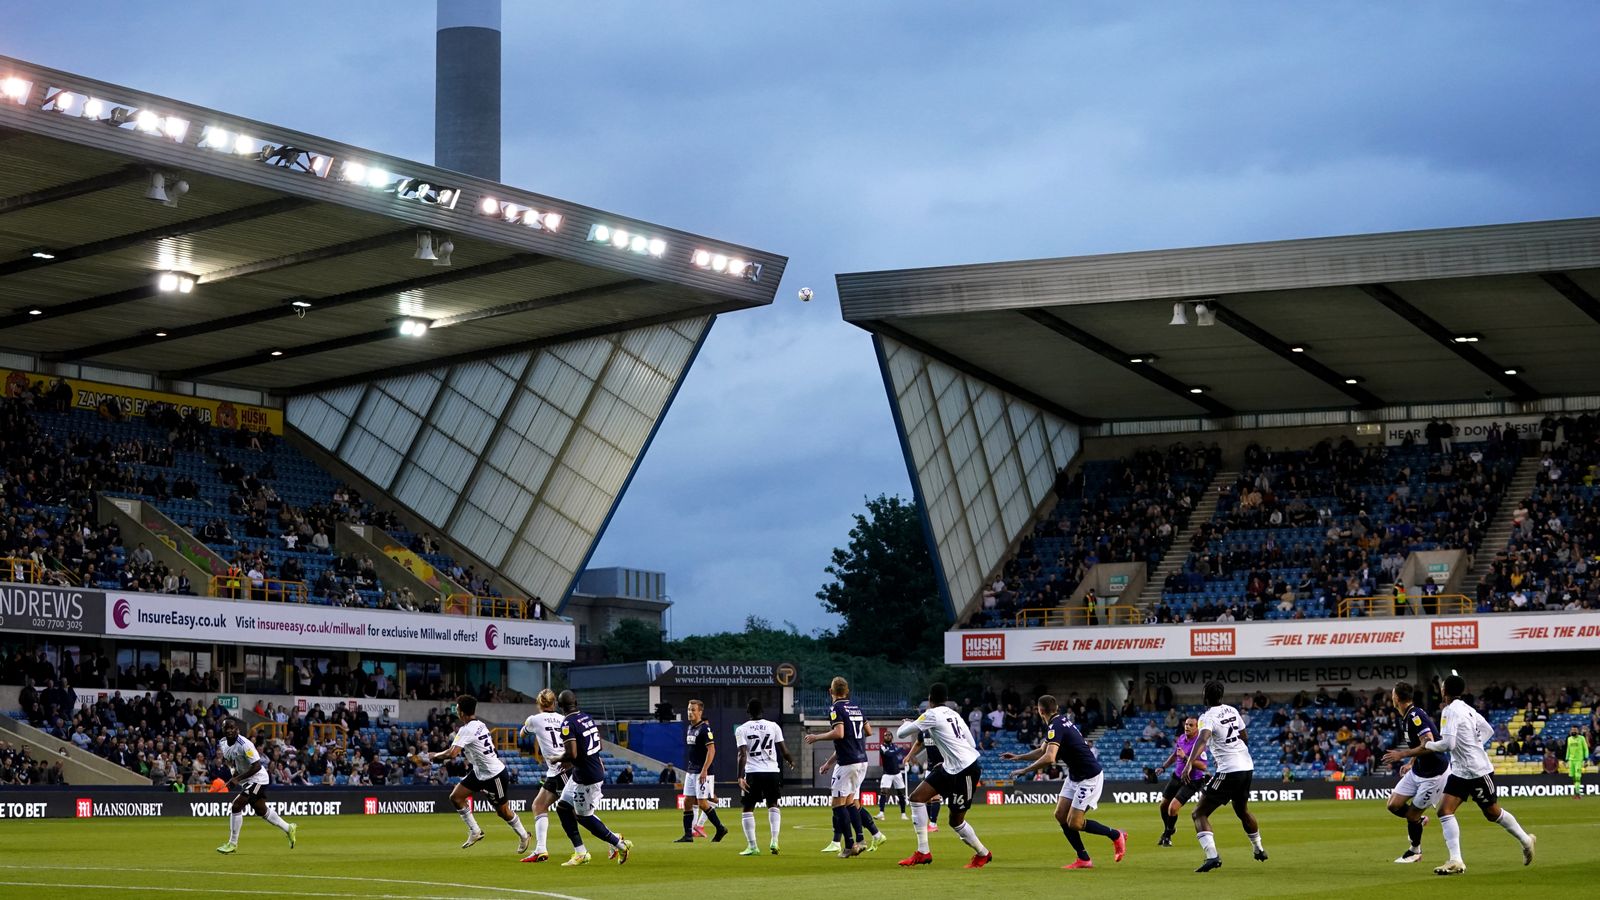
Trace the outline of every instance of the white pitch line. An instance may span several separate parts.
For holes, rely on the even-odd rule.
[[[167,893],[171,892],[250,895],[283,895],[282,890],[263,890],[215,887],[211,888],[177,887],[164,885],[158,886],[143,886],[120,884],[100,884],[30,881],[0,881],[0,886],[24,886],[46,888],[69,888],[80,889],[138,891]],[[464,900],[460,896],[452,895],[372,894],[367,893],[359,895],[376,900]],[[346,898],[356,896],[345,893],[312,892],[298,891],[294,896],[309,897]]]
[[[586,900],[575,896],[546,891],[489,885],[469,885],[445,882],[436,882],[363,876],[320,875],[284,873],[216,872],[220,874],[278,879],[343,880],[362,882],[412,885],[484,891],[555,898],[559,900]],[[44,870],[93,871],[112,872],[137,872],[194,875],[193,869],[142,867],[73,866],[0,864],[0,869],[25,870],[33,871]],[[343,894],[324,894],[323,896],[350,896]]]

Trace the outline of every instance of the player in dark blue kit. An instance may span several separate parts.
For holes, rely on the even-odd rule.
[[[882,772],[878,797],[879,809],[876,818],[881,821],[885,819],[884,810],[892,794],[898,798],[903,821],[908,818],[906,811],[906,790],[905,751],[896,746],[886,728],[880,740],[880,763]]]
[[[686,732],[686,761],[684,786],[685,802],[683,817],[684,833],[676,842],[692,842],[696,808],[702,811],[716,829],[711,842],[720,842],[728,832],[719,819],[715,806],[711,767],[716,755],[714,731],[704,716],[704,703],[695,698],[688,703],[688,726]]]
[[[849,684],[843,677],[835,677],[830,686],[830,694],[834,701],[830,713],[831,729],[826,732],[805,735],[807,745],[828,739],[834,741],[835,753],[824,766],[833,765],[831,793],[835,831],[840,833],[843,844],[839,851],[840,859],[858,855],[870,848],[854,837],[863,828],[872,834],[871,850],[884,842],[869,814],[858,805],[860,788],[866,772],[868,760],[866,749],[866,720],[858,706],[849,700]]]
[[[1115,862],[1120,862],[1126,854],[1126,833],[1086,818],[1088,811],[1096,807],[1104,786],[1103,770],[1082,735],[1066,715],[1058,713],[1058,702],[1052,695],[1043,695],[1037,699],[1037,712],[1047,723],[1045,745],[1027,754],[1001,754],[1004,760],[1032,760],[1030,765],[1014,772],[1013,778],[1046,768],[1056,762],[1059,755],[1068,772],[1055,811],[1055,817],[1078,857],[1064,869],[1088,869],[1094,866],[1081,840],[1080,831],[1103,836],[1113,841]]]
[[[1428,818],[1423,812],[1439,803],[1447,780],[1448,758],[1445,754],[1422,752],[1412,758],[1405,768],[1387,803],[1389,813],[1407,820],[1410,847],[1394,862],[1408,864],[1422,859],[1421,841]],[[1409,682],[1398,682],[1393,689],[1392,702],[1399,717],[1396,744],[1409,749],[1415,749],[1438,737],[1438,731],[1427,711],[1414,703],[1414,688]]]
[[[627,862],[633,843],[609,830],[596,814],[600,802],[605,775],[601,759],[601,740],[598,727],[587,714],[579,711],[575,693],[568,689],[559,695],[558,705],[565,718],[560,732],[565,752],[554,762],[570,769],[570,774],[557,805],[558,817],[566,834],[574,846],[574,855],[562,866],[571,867],[585,865],[591,860],[579,831],[579,825],[612,847],[608,856],[622,864]]]

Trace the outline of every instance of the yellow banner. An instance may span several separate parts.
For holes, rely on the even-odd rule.
[[[43,397],[59,380],[72,390],[71,405],[73,409],[96,411],[106,402],[114,403],[124,418],[144,417],[150,405],[161,403],[170,404],[182,415],[192,413],[203,423],[219,428],[233,430],[242,428],[282,435],[283,418],[281,410],[205,398],[177,395],[78,379],[67,379],[14,370],[0,369],[4,376],[4,396],[17,397],[30,387],[36,396]]]

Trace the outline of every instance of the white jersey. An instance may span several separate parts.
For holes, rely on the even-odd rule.
[[[563,716],[554,712],[541,712],[527,717],[519,733],[535,735],[539,752],[546,766],[546,776],[551,777],[560,774],[561,768],[553,762],[564,754],[564,743],[561,737],[562,728],[565,720]]]
[[[939,750],[942,758],[941,764],[946,771],[952,774],[959,774],[978,760],[980,755],[966,724],[959,714],[942,705],[930,707],[913,722],[904,723],[899,730],[898,737],[902,739],[911,739],[920,733]]]
[[[491,733],[481,720],[473,719],[460,727],[452,741],[452,746],[461,748],[473,775],[482,781],[498,776],[506,767],[499,758],[495,750]]]
[[[1214,764],[1213,771],[1220,774],[1235,772],[1253,771],[1254,763],[1243,735],[1248,724],[1237,709],[1224,703],[1205,710],[1199,717],[1199,730],[1212,732],[1206,746],[1210,753]]]
[[[779,725],[764,719],[756,719],[740,724],[735,731],[735,741],[746,752],[745,773],[776,773],[780,771],[778,747],[785,742]]]
[[[1494,729],[1476,710],[1458,698],[1441,711],[1439,740],[1446,744],[1451,757],[1448,773],[1463,778],[1479,778],[1492,774],[1495,769],[1484,747],[1493,737]]]
[[[222,755],[225,762],[236,776],[248,771],[254,763],[261,762],[261,757],[255,745],[241,734],[235,740],[231,745],[224,743],[222,750]],[[262,767],[253,775],[245,779],[240,783],[265,785],[269,783],[269,777],[264,762]]]

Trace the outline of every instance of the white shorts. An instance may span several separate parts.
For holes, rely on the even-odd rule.
[[[684,796],[688,798],[712,800],[716,800],[715,783],[714,777],[708,776],[702,779],[697,775],[690,774],[685,776],[684,789]]]
[[[1435,808],[1442,796],[1448,775],[1446,774],[1430,778],[1422,778],[1415,776],[1414,771],[1408,770],[1401,777],[1393,790],[1394,794],[1411,798],[1411,805],[1419,809]]]
[[[1061,798],[1070,798],[1070,804],[1073,809],[1088,811],[1096,808],[1104,787],[1104,775],[1102,773],[1081,781],[1064,780],[1060,794]]]
[[[584,816],[592,815],[597,811],[602,795],[603,783],[583,785],[569,779],[562,791],[560,799],[573,807],[577,815]]]
[[[885,774],[880,777],[880,791],[886,791],[894,789],[904,790],[906,787],[906,776],[904,772],[893,774]]]
[[[830,797],[854,797],[859,795],[861,785],[865,777],[868,765],[864,762],[845,765],[837,765],[833,768],[830,793]]]

